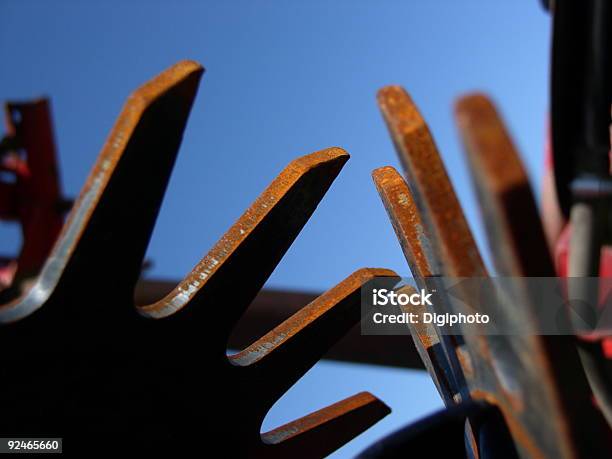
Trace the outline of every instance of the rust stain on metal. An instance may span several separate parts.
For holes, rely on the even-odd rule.
[[[323,323],[326,315],[334,309],[339,310],[342,303],[347,303],[341,312],[346,315],[360,315],[360,290],[363,284],[378,277],[398,277],[395,272],[384,269],[371,269],[365,268],[354,273],[342,282],[320,296],[312,302],[301,309],[273,330],[239,353],[230,357],[232,362],[240,366],[252,365],[273,352],[287,341],[295,338],[305,329],[310,326],[316,326],[320,327]],[[314,345],[305,342],[302,345]]]
[[[349,158],[348,153],[340,148],[330,148],[297,159],[290,163],[223,236],[210,251],[194,268],[176,288],[161,300],[149,305],[143,305],[138,307],[140,313],[146,316],[154,318],[161,318],[172,314],[184,307],[199,290],[204,287],[208,280],[249,236],[254,229],[258,226],[275,207],[278,202],[291,190],[299,185],[299,181],[307,175],[320,171],[339,171]]]
[[[309,415],[301,419],[279,427],[269,432],[262,434],[262,441],[271,447],[267,450],[268,456],[277,458],[291,457],[291,452],[282,445],[291,445],[292,451],[299,451],[303,457],[320,457],[325,455],[328,450],[325,439],[320,434],[321,429],[333,425],[337,432],[342,432],[347,439],[352,438],[363,426],[364,421],[373,417],[383,417],[389,413],[389,408],[369,393],[362,392]]]
[[[433,264],[432,250],[424,231],[424,226],[410,190],[401,176],[394,168],[386,166],[375,170],[372,174],[374,182],[392,223],[405,256],[414,275],[423,278],[438,274],[438,267]]]

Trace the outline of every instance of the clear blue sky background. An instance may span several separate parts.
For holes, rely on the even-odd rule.
[[[495,1],[488,0],[318,1],[147,2],[125,1],[90,2],[5,0],[0,3],[0,100],[51,95],[64,185],[67,195],[76,196],[127,95],[138,85],[181,58],[199,60],[207,69],[186,131],[184,141],[149,250],[154,265],[151,276],[178,278],[186,273],[287,163],[295,157],[330,146],[342,146],[353,156],[306,227],[271,278],[268,286],[317,290],[325,290],[362,266],[387,267],[408,275],[406,265],[369,175],[374,168],[398,163],[375,102],[376,90],[385,84],[401,84],[411,93],[430,125],[480,246],[485,247],[478,212],[452,117],[452,103],[459,94],[478,89],[490,93],[499,105],[536,183],[541,175],[543,136],[548,99],[547,88],[550,21],[537,0]],[[440,406],[440,402],[427,375],[422,373],[324,362],[318,365],[273,408],[265,421],[265,430],[363,389],[371,390],[393,406],[394,414],[335,454],[347,458],[381,435]],[[19,238],[16,227],[0,226],[0,254],[14,248]]]

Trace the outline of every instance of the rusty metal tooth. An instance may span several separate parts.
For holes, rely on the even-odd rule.
[[[270,457],[276,457],[280,458],[293,457],[298,454],[304,457],[324,457],[334,451],[338,446],[347,442],[366,429],[371,425],[373,419],[383,418],[389,411],[388,407],[368,393],[362,392],[297,420],[279,427],[262,435],[263,444],[270,445],[263,451],[271,453]]]
[[[430,277],[441,273],[440,261],[435,255],[425,232],[425,227],[412,194],[402,176],[393,167],[387,166],[373,171],[372,177],[378,192],[389,216],[403,252],[407,260],[412,273],[420,278]],[[418,244],[413,243],[416,241],[423,241]]]
[[[401,245],[415,255],[406,257],[409,263],[419,261],[413,274],[417,279],[431,275],[457,277],[485,277],[487,272],[432,136],[425,121],[407,92],[399,86],[387,86],[378,91],[378,102],[410,186],[409,193],[407,185],[401,193],[410,218],[417,219],[417,233],[406,224],[398,235]],[[452,335],[439,339],[446,341],[444,348],[455,377],[457,392],[466,395],[464,379],[471,371],[468,354],[460,337]],[[440,294],[439,312],[452,312],[452,307],[450,299]],[[401,190],[403,180],[399,175],[391,181]],[[390,218],[395,219],[406,211],[396,207],[397,213]],[[389,209],[394,202],[390,200]]]
[[[143,258],[174,162],[203,68],[195,62],[184,61],[165,71],[133,93],[127,101],[104,146],[95,165],[64,226],[52,251],[35,284],[20,297],[0,307],[0,322],[5,323],[23,318],[37,310],[45,302],[53,301],[52,295],[74,294],[88,295],[91,288],[101,281],[99,274],[113,273],[113,294],[107,298],[109,303],[103,311],[87,310],[97,314],[111,314],[118,295],[130,297],[140,273]],[[97,289],[97,295],[105,295],[112,289]],[[84,308],[78,308],[72,314],[85,313]]]
[[[228,337],[235,324],[261,288],[295,238],[314,211],[319,202],[350,156],[341,148],[331,148],[296,159],[290,163],[226,233],[175,289],[158,302],[138,307],[139,312],[146,317],[157,318],[167,317],[178,312],[197,314],[198,304],[222,304],[223,287],[240,278],[240,289],[234,292],[232,308],[221,307],[205,312],[216,319],[218,326],[223,326]]]
[[[420,287],[426,287],[426,279],[437,275],[441,272],[440,261],[435,255],[425,232],[425,227],[422,221],[411,192],[401,175],[391,167],[384,167],[375,170],[372,175],[376,187],[387,212],[403,252],[411,270]],[[441,336],[435,327],[422,324],[418,327],[410,330],[416,347],[439,391],[446,404],[451,404],[462,391],[466,395],[466,389],[459,363],[451,346],[451,338],[447,336]],[[441,341],[448,341],[448,347],[441,346]]]
[[[600,437],[595,431],[606,431],[600,415],[591,402],[591,392],[580,363],[573,336],[537,336],[539,315],[531,313],[544,305],[537,305],[528,286],[521,284],[519,277],[553,277],[555,274],[529,180],[516,149],[494,105],[485,94],[470,94],[459,99],[455,108],[457,124],[462,137],[485,224],[489,243],[497,272],[501,275],[515,277],[514,302],[522,307],[504,308],[499,311],[509,314],[508,318],[500,317],[496,320],[510,320],[522,315],[526,316],[525,324],[534,324],[533,336],[512,336],[505,344],[508,349],[514,348],[519,355],[529,349],[529,358],[538,363],[534,367],[525,365],[514,369],[525,387],[540,387],[559,405],[548,409],[557,411],[558,422],[566,425],[558,426],[558,435],[565,435],[573,445],[565,445],[568,454],[578,457],[591,457],[596,451],[605,451],[605,445],[596,445]],[[535,430],[538,420],[522,418],[521,422]],[[559,442],[569,441],[564,438]]]
[[[235,367],[237,376],[244,373],[241,378],[248,382],[249,390],[259,395],[250,401],[250,413],[261,424],[266,413],[279,398],[312,367],[337,340],[361,319],[361,287],[376,277],[397,278],[397,273],[384,269],[363,269],[354,273],[342,282],[326,292],[244,350],[228,358]],[[261,435],[261,441],[250,446],[250,454],[259,457],[322,457],[332,452],[388,414],[390,410],[385,404],[370,394],[361,393]]]
[[[378,92],[378,102],[402,164],[409,184],[427,230],[432,236],[430,241],[434,249],[444,261],[444,268],[448,270],[445,274],[460,277],[475,277],[486,276],[486,270],[445,168],[429,129],[407,92],[399,86],[387,86]]]
[[[417,352],[412,347],[412,339],[407,335],[361,335],[361,327],[355,326],[324,355],[324,359],[386,366],[424,369],[423,364]],[[274,289],[264,287],[257,295],[233,329],[228,342],[228,349],[244,349],[252,343],[255,337],[263,336],[272,328],[285,320],[305,305],[317,298],[318,293]],[[163,298],[179,284],[177,280],[140,279],[135,289],[135,303],[140,305],[154,303]],[[388,352],[389,349],[407,349],[406,352]]]
[[[366,269],[359,270],[303,308],[281,324],[239,353],[230,357],[233,363],[254,374],[255,379],[267,381],[259,390],[260,394],[267,394],[270,401],[277,399],[303,375],[308,369],[314,365],[335,342],[338,338],[358,323],[361,317],[361,286],[378,277],[387,277],[396,278],[397,274],[392,271],[384,269]],[[266,377],[267,373],[275,377]],[[272,405],[264,407],[268,410]]]
[[[484,400],[499,407],[521,457],[597,457],[603,450],[583,440],[566,410],[567,393],[554,378],[563,372],[564,360],[550,350],[552,342],[539,336],[538,322],[532,320],[531,305],[522,301],[510,308],[506,302],[495,307],[505,315],[495,320],[513,319],[532,327],[523,334],[514,336],[490,335],[471,330],[450,344],[455,348],[446,351],[450,355],[456,352],[469,389],[469,398],[476,400]],[[454,278],[486,276],[486,271],[429,131],[410,98],[400,87],[383,89],[379,94],[379,101],[410,181],[411,190],[398,175],[388,168],[377,174],[381,194],[403,247],[408,250],[407,259],[415,268],[415,278],[426,265],[421,261],[430,255],[440,270],[437,274]],[[472,313],[474,307],[458,301],[450,301],[453,312]],[[473,433],[475,429],[490,428],[476,423],[471,417],[469,425]],[[409,227],[419,222],[413,215],[419,216],[424,230]],[[498,228],[497,234],[513,234],[511,230]],[[494,193],[500,189],[490,190],[483,185],[482,193]],[[498,196],[491,198],[494,203],[505,202]],[[481,439],[473,443],[475,448],[480,448]],[[492,304],[481,304],[487,311]],[[570,363],[567,368],[573,367],[570,348]],[[508,213],[501,205],[497,210]],[[442,341],[443,346],[448,346],[448,341]]]
[[[486,96],[481,94],[471,94],[459,99],[455,108],[457,124],[464,144],[478,198],[480,202],[490,247],[494,260],[497,274],[507,276],[544,277],[556,275],[544,236],[542,225],[528,178],[518,154],[508,133],[494,106]]]

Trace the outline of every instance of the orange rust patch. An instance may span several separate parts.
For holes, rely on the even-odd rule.
[[[414,275],[423,278],[429,277],[435,274],[430,263],[430,258],[426,253],[428,243],[422,220],[411,192],[401,175],[393,167],[384,167],[375,170],[372,174],[374,182],[388,214],[405,256],[409,263]]]
[[[291,162],[230,228],[175,289],[158,302],[148,305],[138,307],[139,311],[144,315],[156,318],[164,317],[172,314],[184,307],[193,295],[203,287],[214,274],[266,216],[270,213],[276,204],[302,177],[318,168],[323,167],[336,163],[344,164],[350,156],[342,148],[330,148],[301,157]]]
[[[343,281],[329,290],[301,309],[288,319],[241,352],[231,356],[231,360],[238,365],[250,365],[259,361],[289,340],[307,326],[312,323],[343,300],[351,295],[359,294],[359,289],[367,282],[377,277],[398,277],[396,273],[388,269],[365,268],[355,272]]]

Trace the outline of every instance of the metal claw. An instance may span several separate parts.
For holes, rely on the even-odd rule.
[[[135,307],[133,296],[147,246],[203,69],[194,62],[181,62],[135,91],[126,104],[34,287],[0,306],[0,347],[11,351],[2,353],[2,368],[12,369],[0,379],[1,433],[25,436],[37,431],[67,438],[73,451],[86,452],[101,434],[113,436],[112,447],[140,453],[159,452],[185,453],[206,444],[219,443],[229,457],[319,457],[330,453],[386,415],[390,409],[369,394],[358,395],[261,436],[260,427],[270,406],[360,319],[360,285],[377,275],[397,277],[391,270],[363,269],[315,300],[237,356],[228,357],[226,347],[232,330],[306,222],[349,157],[341,148],[331,148],[293,160],[180,284],[160,301]],[[259,350],[263,350],[256,362],[251,358]]]
[[[337,339],[358,323],[361,317],[361,287],[369,281],[377,277],[397,277],[397,273],[384,269],[361,269],[310,303],[274,329],[239,353],[229,357],[233,363],[254,374],[256,379],[266,380],[265,387],[261,387],[258,391],[270,393],[269,400],[278,398],[324,355]],[[273,378],[265,377],[267,373],[274,374]]]
[[[281,458],[294,457],[297,453],[303,457],[324,457],[331,453],[369,427],[374,419],[379,419],[387,415],[390,411],[386,405],[368,393],[362,392],[311,414],[300,419],[284,425],[262,435],[263,442],[271,447],[263,450],[271,453],[271,457]]]

